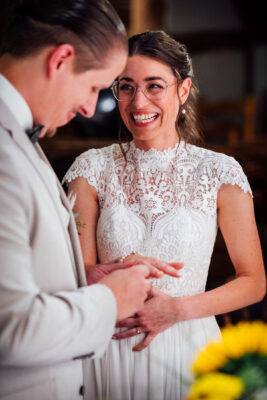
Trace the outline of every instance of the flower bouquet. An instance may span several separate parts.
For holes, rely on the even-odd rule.
[[[267,325],[259,321],[254,322],[241,322],[234,326],[230,325],[222,329],[222,336],[218,341],[209,343],[198,355],[193,364],[193,371],[196,379],[190,389],[187,400],[249,400],[267,400]]]

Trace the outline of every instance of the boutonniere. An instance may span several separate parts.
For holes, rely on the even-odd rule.
[[[76,219],[80,216],[80,215],[79,211],[78,213],[73,213],[73,214],[75,221],[78,234],[79,235],[81,235],[80,229],[85,228],[86,226],[86,224],[79,220]],[[68,199],[72,210],[73,210],[77,196],[75,193],[71,192],[68,195]]]

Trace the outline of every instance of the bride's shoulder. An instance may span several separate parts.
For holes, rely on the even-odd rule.
[[[110,159],[114,158],[114,154],[121,152],[119,144],[115,143],[114,144],[107,146],[99,148],[91,148],[84,152],[80,154],[77,158],[77,160],[84,160],[91,161],[104,160],[108,161]]]
[[[186,146],[185,144],[186,154],[201,166],[205,167],[210,166],[216,167],[216,166],[220,167],[224,166],[231,165],[239,166],[239,164],[234,157],[228,155],[224,153],[214,151],[203,147],[199,147],[195,145],[189,144],[187,144]]]
[[[214,188],[215,186],[218,190],[222,184],[226,184],[237,185],[241,187],[243,191],[248,192],[252,195],[252,192],[249,183],[241,165],[239,163],[234,157],[218,152],[204,148],[199,147],[192,145],[188,145],[188,153],[196,166],[198,172],[198,176],[203,180],[206,176],[210,181],[215,182]]]

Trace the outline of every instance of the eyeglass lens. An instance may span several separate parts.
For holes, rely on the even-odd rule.
[[[136,93],[139,88],[131,84],[123,82],[118,82],[117,84],[113,86],[113,92],[115,97],[120,101],[128,101],[133,99]],[[156,100],[164,97],[167,89],[168,87],[169,86],[163,83],[153,83],[149,82],[143,87],[139,89],[148,97],[148,98]]]

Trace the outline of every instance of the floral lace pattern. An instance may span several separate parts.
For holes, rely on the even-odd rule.
[[[105,263],[135,251],[146,256],[155,257],[168,262],[185,262],[179,279],[166,276],[158,280],[154,279],[152,284],[172,296],[183,296],[203,292],[205,288],[209,266],[217,231],[217,194],[222,184],[238,185],[243,191],[252,194],[248,181],[241,167],[234,158],[188,144],[181,143],[162,152],[152,149],[145,151],[138,149],[131,141],[126,163],[118,144],[100,149],[91,149],[79,156],[66,174],[64,180],[69,182],[80,176],[97,189],[99,198],[100,214],[97,227],[97,245],[100,262]]]

